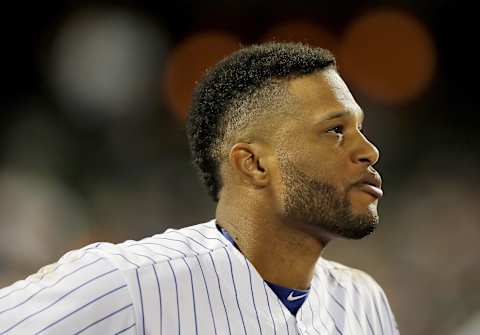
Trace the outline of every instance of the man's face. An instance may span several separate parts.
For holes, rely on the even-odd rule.
[[[377,204],[381,194],[378,175],[372,166],[376,163],[379,157],[378,151],[366,138],[361,131],[363,119],[363,113],[343,81],[335,70],[329,69],[317,73],[292,80],[288,83],[290,92],[295,100],[293,109],[286,117],[277,134],[275,148],[278,166],[275,185],[282,215],[293,224],[300,224],[309,230],[328,237],[341,237],[359,239],[373,232],[378,222]]]

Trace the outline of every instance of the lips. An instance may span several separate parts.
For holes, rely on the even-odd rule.
[[[382,197],[383,196],[383,192],[381,188],[382,182],[380,175],[377,173],[372,174],[371,172],[363,177],[357,182],[356,182],[354,186],[367,193],[378,199]]]
[[[369,194],[378,199],[382,197],[383,195],[383,191],[378,187],[369,184],[363,183],[361,183],[356,185],[357,188]]]

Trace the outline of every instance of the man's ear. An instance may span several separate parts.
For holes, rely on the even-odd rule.
[[[237,143],[231,148],[229,156],[230,163],[237,175],[239,175],[242,180],[257,187],[264,187],[268,185],[270,181],[269,169],[265,155],[266,155],[266,150],[261,144],[255,143]]]

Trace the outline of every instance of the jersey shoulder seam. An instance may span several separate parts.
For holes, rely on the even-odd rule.
[[[111,258],[112,256],[117,256],[119,255],[113,253],[111,250],[101,249],[94,248],[85,250],[89,254],[94,255],[99,257],[122,272],[131,269],[138,269],[153,265],[158,265],[177,260],[182,259],[188,259],[205,255],[211,253],[218,251],[216,250],[228,249],[231,245],[226,245],[222,246],[219,246],[215,248],[206,250],[202,252],[197,252],[190,254],[184,255],[168,256],[170,257],[152,261],[150,260],[134,267],[130,268],[124,268],[120,266]],[[126,257],[130,254],[134,255],[134,252],[127,252],[122,256]],[[95,250],[106,254],[106,255],[98,254]],[[118,246],[122,244],[111,244],[114,246]],[[107,255],[111,256],[111,257],[106,257]],[[76,251],[82,250],[81,248]],[[135,245],[134,243],[130,245]]]

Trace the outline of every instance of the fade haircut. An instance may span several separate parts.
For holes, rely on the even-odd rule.
[[[314,48],[301,43],[266,43],[243,48],[224,59],[208,71],[204,77],[197,85],[193,95],[191,107],[187,121],[187,132],[193,160],[199,171],[201,177],[214,201],[218,201],[222,183],[220,168],[223,159],[225,159],[230,147],[241,131],[251,128],[257,122],[265,117],[267,113],[278,110],[279,105],[285,102],[287,94],[286,81],[330,67],[336,67],[334,56],[326,49]]]

